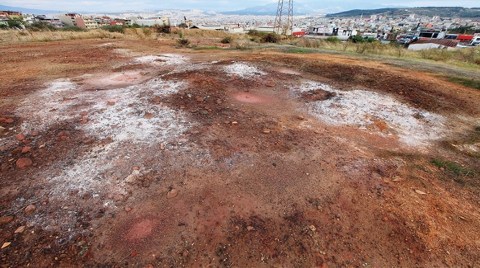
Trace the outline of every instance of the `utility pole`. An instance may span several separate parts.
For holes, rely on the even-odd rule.
[[[293,31],[293,0],[288,0],[288,13],[287,22],[285,26],[282,22],[282,20],[284,8],[284,0],[278,0],[277,12],[274,25],[274,32],[278,34],[280,34],[291,35]]]

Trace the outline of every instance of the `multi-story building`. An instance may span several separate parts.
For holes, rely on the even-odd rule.
[[[98,24],[97,23],[93,17],[88,17],[75,13],[67,13],[69,14],[60,15],[59,18],[65,25],[70,26],[78,27],[84,29],[94,29],[98,28]]]
[[[22,19],[23,17],[21,12],[11,11],[0,11],[0,17],[7,17],[9,19]]]

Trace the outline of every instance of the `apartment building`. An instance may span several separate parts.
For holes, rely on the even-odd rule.
[[[82,16],[82,15],[75,13],[67,13],[69,14],[60,15],[59,17],[60,21],[64,23],[67,26],[74,27],[78,27],[84,29],[94,29],[98,28],[98,24],[93,17]]]

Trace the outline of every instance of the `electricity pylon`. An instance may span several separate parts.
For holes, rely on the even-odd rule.
[[[277,12],[274,25],[274,32],[278,34],[283,34],[290,35],[292,34],[293,26],[293,0],[288,0],[288,14],[286,26],[285,23],[284,25],[282,20],[284,7],[284,0],[278,0]]]

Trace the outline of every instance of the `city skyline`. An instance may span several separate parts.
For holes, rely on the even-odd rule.
[[[112,12],[157,10],[168,9],[196,9],[216,11],[229,11],[271,4],[276,4],[278,0],[268,0],[258,1],[246,0],[241,2],[220,0],[216,1],[196,0],[186,0],[170,1],[162,3],[151,0],[133,1],[120,0],[116,1],[112,0],[88,0],[61,2],[53,0],[5,0],[0,3],[2,5],[17,7],[37,9],[68,11],[80,11],[97,12],[108,11]],[[353,0],[348,0],[340,2],[331,0],[321,2],[310,0],[300,0],[295,2],[314,11],[327,13],[343,11],[353,9],[369,9],[389,7],[405,7],[448,6],[479,7],[478,1],[469,0],[453,1],[432,1],[412,0],[400,1],[396,0],[388,1],[370,1],[368,4],[364,2]]]

